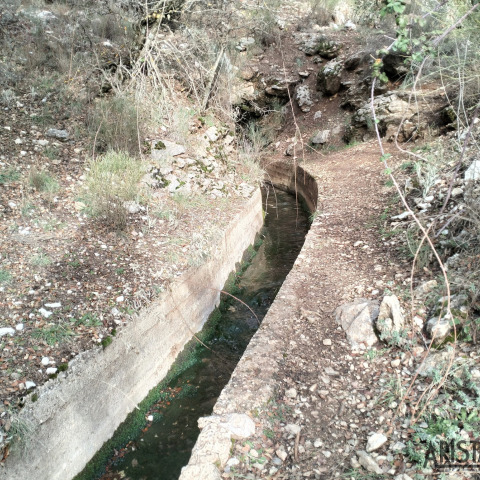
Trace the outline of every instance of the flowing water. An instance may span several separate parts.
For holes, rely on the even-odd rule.
[[[260,322],[267,312],[302,247],[309,226],[308,215],[292,195],[267,187],[263,192],[264,208],[266,212],[265,223],[261,233],[263,241],[248,267],[237,279],[233,294],[255,311],[256,318],[244,304],[230,298],[217,311],[215,320],[201,340],[208,348],[197,342],[194,348],[194,361],[178,375],[173,377],[162,391],[162,398],[151,407],[149,413],[150,421],[135,440],[131,441],[110,460],[102,479],[155,480],[177,480],[182,467],[187,464],[199,432],[197,421],[199,417],[210,415],[217,398],[226,384]]]

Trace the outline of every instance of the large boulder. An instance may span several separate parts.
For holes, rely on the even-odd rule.
[[[332,95],[336,94],[339,90],[341,85],[341,76],[343,69],[343,63],[336,60],[332,60],[323,67],[320,71],[317,76],[317,90],[328,95]]]
[[[378,340],[374,331],[374,322],[378,315],[379,311],[379,305],[377,301],[361,298],[338,307],[335,313],[337,324],[338,322],[346,333],[347,338],[351,345],[355,348],[362,346],[369,347],[375,344]]]

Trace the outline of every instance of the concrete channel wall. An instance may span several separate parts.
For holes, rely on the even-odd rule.
[[[298,266],[304,259],[303,248],[291,271],[287,276],[259,329],[253,337],[233,373],[229,382],[222,391],[214,407],[212,416],[200,418],[199,425],[202,429],[195,445],[188,465],[182,469],[180,480],[222,480],[218,466],[223,468],[229,458],[233,439],[247,438],[255,432],[255,424],[250,415],[254,409],[264,407],[273,396],[275,385],[274,375],[278,368],[278,364],[285,349],[284,340],[289,336],[281,333],[288,327],[288,319],[296,315],[300,307],[294,286],[299,282]],[[316,180],[300,166],[295,167],[285,163],[278,162],[267,166],[267,180],[276,187],[294,194],[302,198],[308,208],[312,213],[316,210],[318,198],[318,186]],[[304,247],[312,240],[308,233]]]
[[[219,290],[223,288],[229,274],[241,259],[245,249],[252,243],[263,222],[261,194],[259,189],[229,224],[218,248],[216,257],[201,267],[185,274],[136,318],[120,331],[111,344],[104,350],[99,348],[83,353],[70,362],[68,370],[36,390],[39,399],[34,403],[29,399],[20,414],[20,421],[30,429],[26,449],[12,452],[0,472],[0,480],[70,480],[84,468],[87,463],[109,438],[124,419],[165,376],[178,354],[195,333],[201,330],[207,318],[219,301]]]

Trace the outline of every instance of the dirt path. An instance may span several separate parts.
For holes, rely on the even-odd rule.
[[[246,390],[251,403],[234,400],[235,407],[256,405],[257,437],[246,442],[238,441],[234,453],[240,464],[225,470],[224,478],[333,478],[342,475],[350,477],[351,459],[357,450],[365,450],[366,439],[373,432],[386,432],[391,425],[393,410],[383,400],[386,393],[381,376],[394,374],[395,370],[391,365],[395,352],[383,352],[379,343],[377,349],[355,351],[347,341],[344,332],[335,322],[335,311],[338,306],[359,297],[373,299],[381,297],[402,283],[407,266],[395,258],[395,249],[380,234],[379,218],[391,201],[392,191],[386,187],[376,144],[371,142],[307,161],[304,167],[316,177],[319,187],[319,209],[303,250],[279,297],[285,305],[272,312],[273,320],[268,321],[269,331],[275,325],[276,347],[263,358],[257,357],[257,375],[262,383],[268,383],[269,373],[263,380],[261,370],[274,370],[272,387],[274,394],[264,406],[254,400],[261,387],[242,369],[231,379],[241,396]],[[376,462],[392,474],[402,473],[403,464],[394,465],[393,456],[387,450],[380,450]],[[390,438],[389,446],[400,440],[395,433]],[[235,391],[230,391],[225,398],[232,400]],[[255,355],[255,341],[252,349],[246,356]],[[239,471],[247,477],[237,476]],[[266,460],[258,463],[257,458]]]

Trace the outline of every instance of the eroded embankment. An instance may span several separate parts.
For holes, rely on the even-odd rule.
[[[263,222],[260,191],[258,190],[231,222],[219,242],[216,257],[194,271],[184,276],[118,334],[111,345],[86,352],[73,360],[67,371],[38,389],[38,401],[32,402],[29,398],[17,421],[28,429],[25,448],[12,451],[0,473],[1,480],[26,479],[47,480],[67,480],[75,476],[135,407],[165,376],[176,357],[195,332],[199,331],[219,300],[219,293],[236,262],[240,261],[244,251],[253,241]]]
[[[252,339],[233,373],[229,382],[222,392],[215,405],[212,416],[199,420],[202,429],[192,453],[189,463],[182,471],[181,480],[196,479],[221,479],[217,465],[224,466],[229,458],[232,438],[241,438],[251,433],[251,421],[246,414],[258,406],[267,403],[274,391],[274,374],[278,369],[279,354],[282,350],[280,343],[285,340],[278,333],[289,314],[294,315],[296,308],[296,298],[292,288],[293,283],[292,276],[295,267],[302,258],[300,254],[263,321],[261,326]],[[267,180],[276,187],[301,197],[311,212],[316,210],[318,195],[317,181],[301,167],[279,162],[267,166]]]

